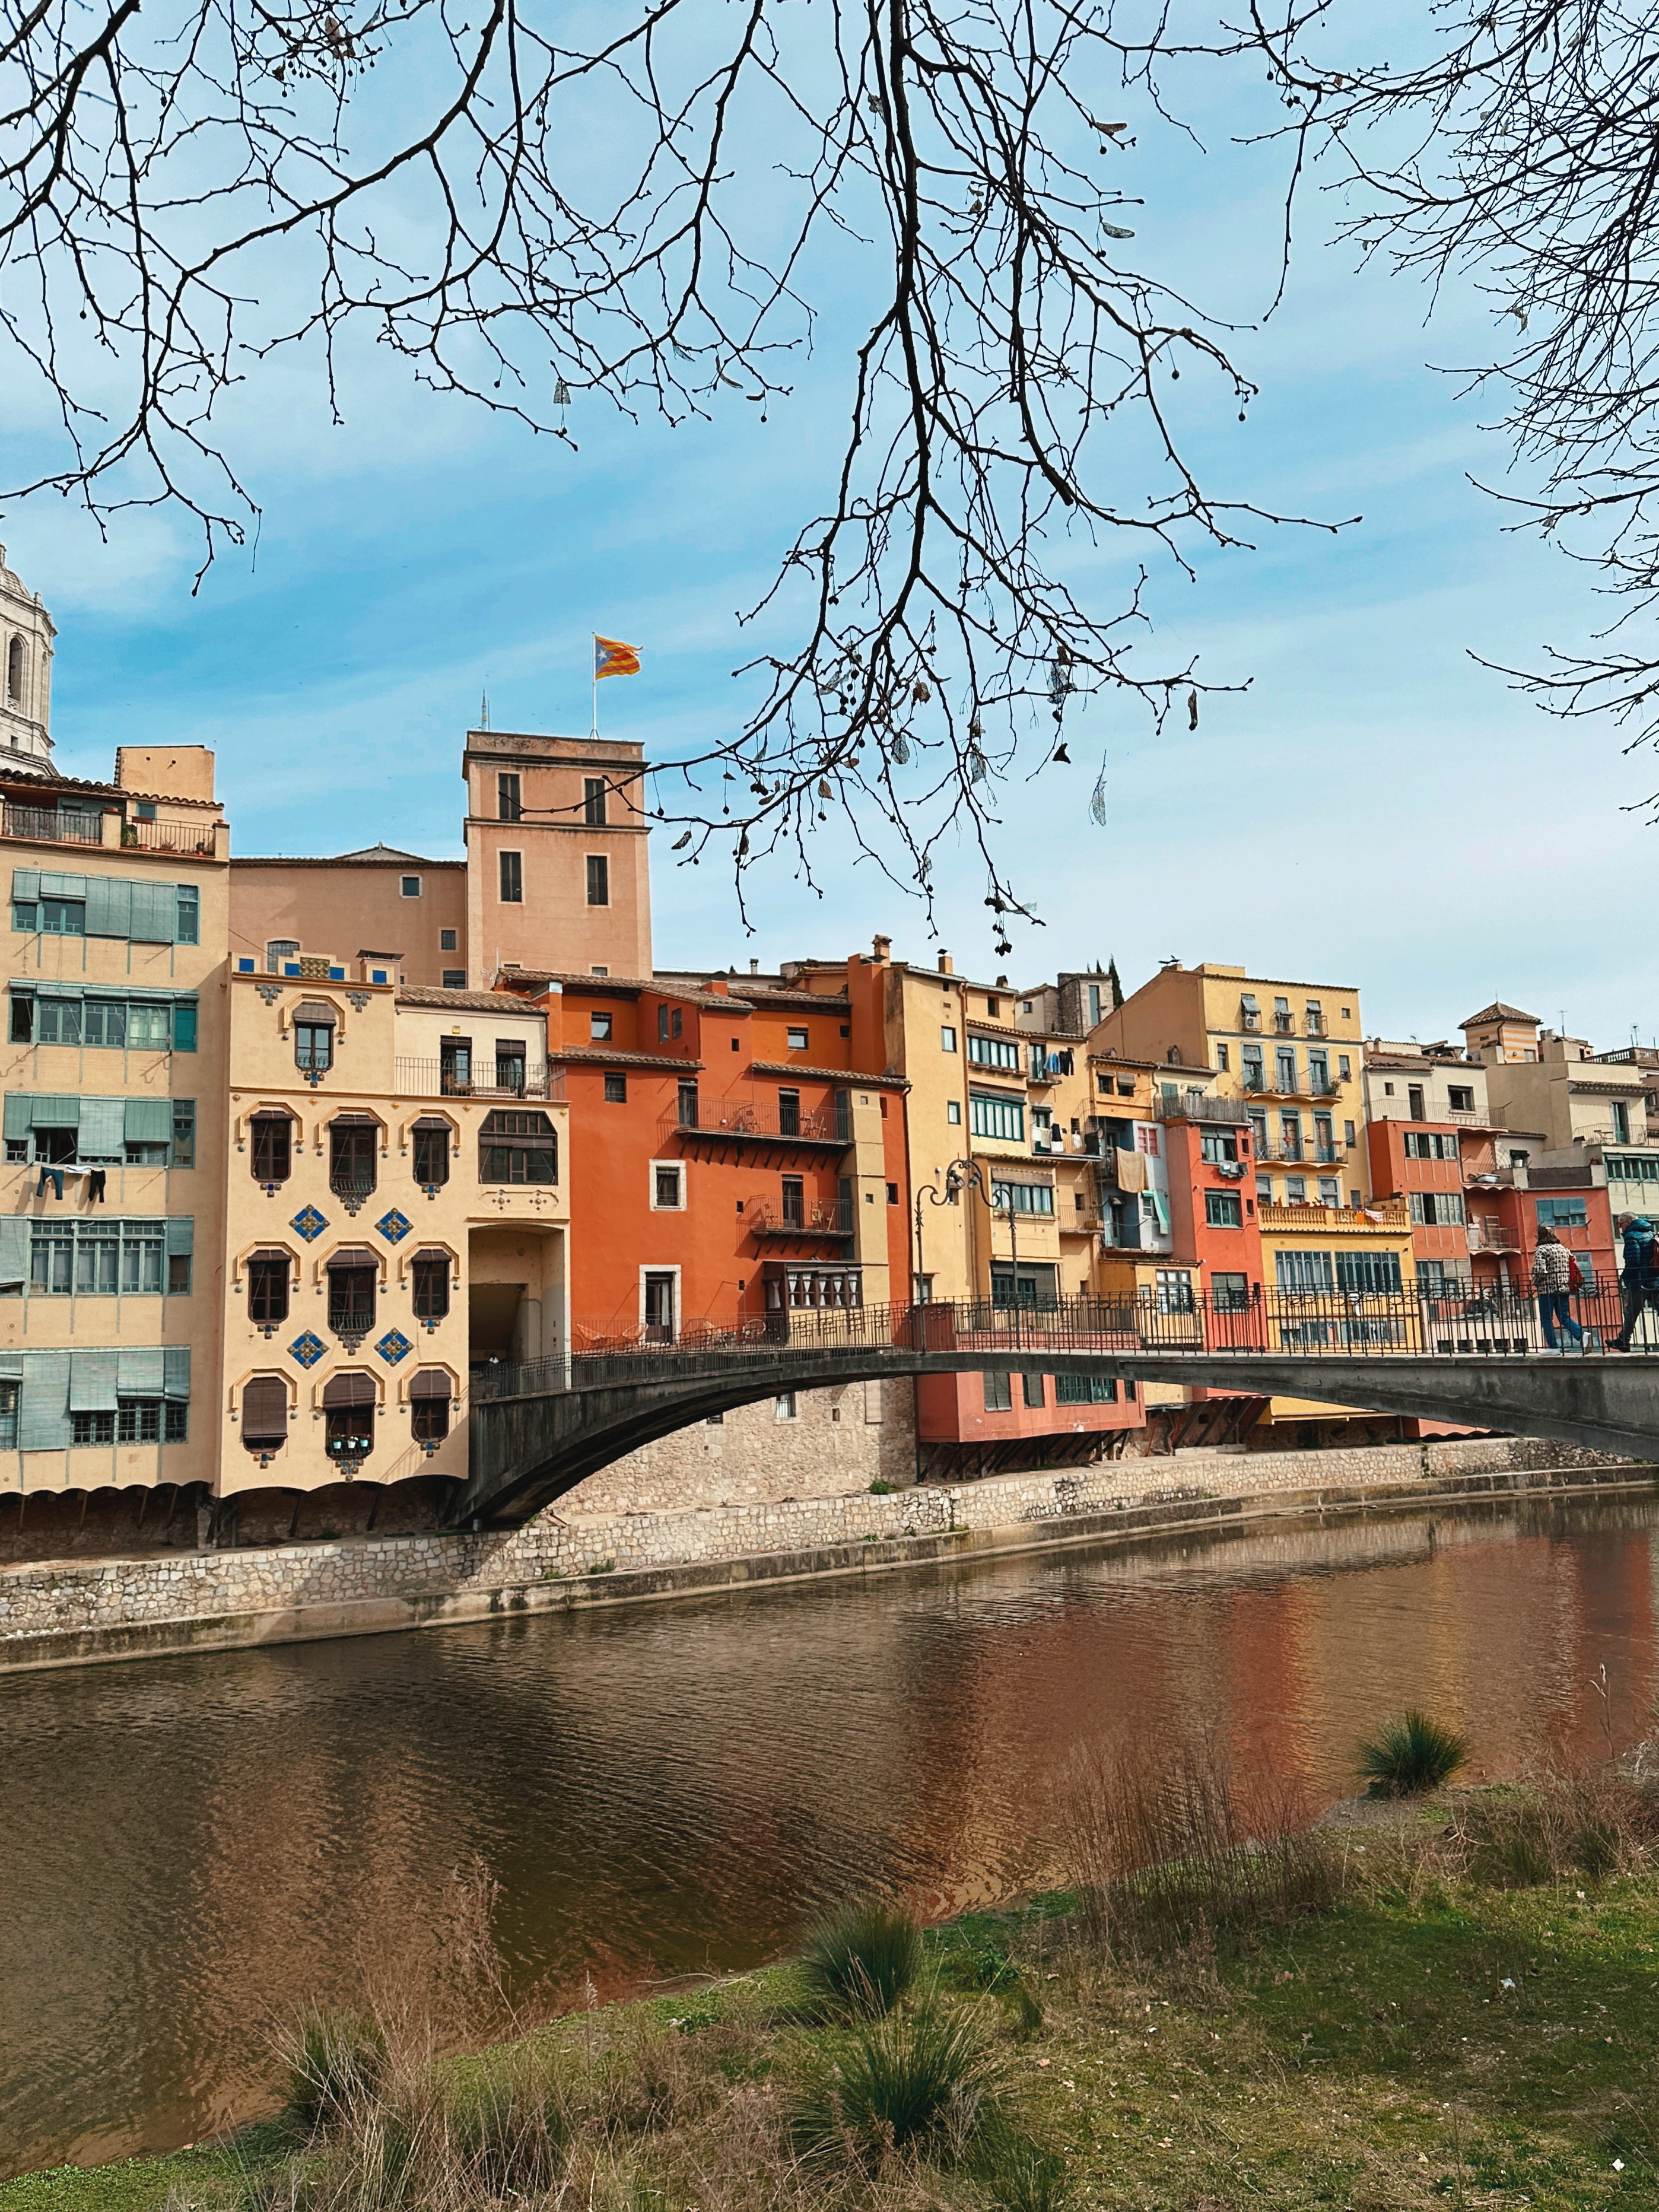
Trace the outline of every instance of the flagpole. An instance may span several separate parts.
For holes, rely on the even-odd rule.
[[[592,707],[591,738],[597,742],[598,735],[597,689],[599,658],[596,642],[592,648],[593,675],[592,681]]]

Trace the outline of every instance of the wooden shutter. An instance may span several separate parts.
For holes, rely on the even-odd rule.
[[[334,1375],[324,1388],[323,1403],[325,1409],[374,1406],[377,1401],[374,1376],[362,1371],[345,1371]]]
[[[289,1402],[287,1384],[280,1376],[255,1376],[245,1384],[242,1395],[242,1432],[245,1442],[258,1443],[286,1440]]]
[[[447,1371],[437,1369],[423,1369],[417,1371],[410,1380],[409,1394],[411,1400],[449,1400],[453,1395],[452,1381]]]

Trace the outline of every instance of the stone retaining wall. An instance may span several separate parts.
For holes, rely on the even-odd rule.
[[[1202,1518],[1202,1501],[1279,1495],[1347,1493],[1472,1477],[1496,1484],[1522,1470],[1559,1476],[1630,1465],[1568,1445],[1514,1438],[1264,1455],[1200,1455],[1120,1462],[1062,1474],[1030,1474],[963,1485],[668,1512],[541,1516],[522,1530],[429,1534],[199,1552],[160,1551],[104,1560],[27,1563],[0,1569],[0,1668],[64,1663],[125,1653],[312,1638],[477,1617],[558,1599],[558,1584],[788,1555],[827,1554],[862,1545],[1025,1530],[1022,1540],[1041,1540],[1040,1524],[1090,1521],[1150,1507]]]

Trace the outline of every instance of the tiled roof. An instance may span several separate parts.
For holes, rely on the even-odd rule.
[[[465,869],[465,860],[434,860],[402,853],[383,846],[337,856],[238,855],[233,859],[232,866],[278,866],[287,868],[329,868],[355,866],[417,867],[424,869]]]
[[[474,1011],[502,1016],[508,1014],[525,1015],[545,1018],[544,1010],[514,1000],[509,994],[404,985],[398,988],[397,1003],[439,1010]]]
[[[699,1072],[705,1065],[700,1060],[654,1055],[625,1049],[614,1051],[595,1047],[560,1047],[549,1042],[548,1059],[550,1063],[578,1063],[600,1067],[644,1067],[688,1074]]]
[[[1540,1018],[1500,1001],[1495,1002],[1468,1018],[1459,1025],[1463,1029],[1496,1020],[1537,1024]]]
[[[797,1063],[771,1063],[755,1061],[750,1064],[755,1073],[773,1075],[796,1076],[830,1081],[850,1086],[860,1085],[908,1091],[910,1086],[907,1079],[893,1074],[874,1074],[863,1072],[807,1066]]]
[[[503,969],[497,972],[502,989],[514,992],[522,984],[542,985],[555,983],[566,989],[586,988],[599,993],[637,995],[646,992],[679,1003],[693,1004],[712,1010],[746,1015],[751,1011],[744,1001],[656,979],[594,975],[587,972],[541,970],[520,968]]]

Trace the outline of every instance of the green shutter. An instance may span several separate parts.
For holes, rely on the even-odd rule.
[[[20,1403],[19,1446],[22,1450],[67,1449],[72,1437],[67,1403],[70,1359],[68,1351],[26,1352]]]
[[[189,1346],[165,1348],[162,1355],[164,1365],[163,1395],[169,1400],[187,1401],[190,1397],[190,1376],[191,1351]]]
[[[158,1398],[163,1395],[164,1355],[161,1348],[137,1350],[122,1349],[118,1353],[118,1385],[121,1396]]]
[[[0,1352],[0,1381],[21,1381],[24,1373],[24,1355],[19,1352]]]
[[[29,1217],[22,1215],[0,1216],[0,1290],[19,1285],[28,1281],[30,1268],[31,1221]]]
[[[196,1052],[198,1038],[198,1007],[194,1001],[175,1005],[173,1020],[173,1049],[177,1052]]]
[[[9,1093],[5,1096],[3,1132],[6,1139],[27,1139],[32,1126],[33,1097],[27,1094]]]
[[[77,1136],[77,1154],[82,1160],[121,1163],[125,1156],[125,1118],[128,1101],[121,1097],[86,1097],[82,1100],[82,1116]]]
[[[82,900],[87,896],[88,879],[84,875],[42,872],[40,879],[41,895],[46,897]]]
[[[32,1127],[79,1127],[82,1100],[77,1097],[40,1094],[32,1099]]]
[[[12,897],[15,902],[33,902],[40,897],[40,872],[36,868],[15,868]]]
[[[125,1138],[127,1142],[170,1143],[172,1136],[172,1102],[170,1098],[146,1098],[129,1097],[125,1102]]]
[[[71,1413],[114,1411],[117,1404],[117,1364],[119,1355],[114,1349],[78,1350],[71,1353],[69,1388],[69,1407]]]
[[[191,1255],[193,1251],[193,1218],[169,1218],[166,1224],[166,1248],[169,1255]]]
[[[127,939],[131,933],[131,885],[125,878],[97,877],[88,879],[86,927],[87,935]]]
[[[176,919],[176,890],[173,885],[137,881],[131,885],[131,937],[135,941],[172,944],[174,940]]]

